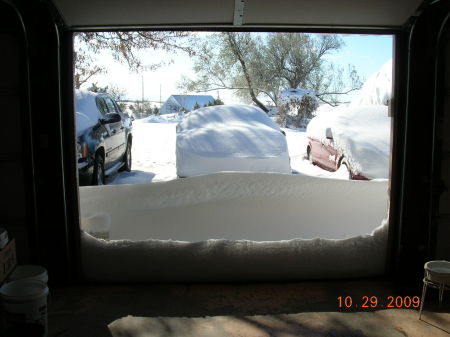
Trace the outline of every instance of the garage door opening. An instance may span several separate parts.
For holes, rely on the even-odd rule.
[[[167,281],[181,273],[189,280],[198,280],[206,267],[212,279],[228,278],[217,263],[234,264],[241,274],[235,273],[229,278],[258,278],[275,279],[298,278],[302,275],[322,277],[332,268],[337,276],[367,276],[383,273],[387,243],[391,138],[392,50],[394,35],[341,35],[337,34],[194,32],[149,31],[145,32],[85,32],[75,34],[75,113],[77,132],[81,224],[85,272],[92,278],[100,280],[117,279],[117,274],[109,267],[99,272],[98,265],[111,266],[112,261],[131,262],[127,275],[139,280]],[[136,270],[136,261],[151,262],[154,267],[141,275]],[[168,271],[165,266],[168,256],[178,264],[186,259],[192,262]],[[262,270],[267,261],[278,265],[276,273]],[[346,259],[346,266],[338,270],[339,259]],[[300,264],[302,268],[291,269],[291,263]],[[191,267],[202,260],[202,266]]]

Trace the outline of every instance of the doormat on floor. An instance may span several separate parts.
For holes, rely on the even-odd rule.
[[[371,312],[321,312],[275,315],[194,317],[195,318],[179,317],[141,317],[129,316],[118,319],[108,325],[112,337],[184,337],[188,336],[203,337],[294,337],[406,337],[417,337],[421,336],[448,337],[450,329],[450,314],[424,312],[422,320],[418,320],[418,310],[390,309]]]

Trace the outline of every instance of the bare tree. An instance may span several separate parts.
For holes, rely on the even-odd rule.
[[[86,83],[94,76],[105,72],[104,67],[94,64],[93,58],[89,55],[87,51],[81,48],[77,48],[74,54],[75,62],[74,82],[75,88],[79,89],[82,85]]]
[[[120,101],[119,102],[123,100],[127,94],[127,90],[118,86],[119,85],[111,84],[107,87],[107,91],[116,101]]]
[[[247,62],[246,57],[251,54],[251,53],[255,47],[255,45],[249,34],[240,34],[240,35],[229,32],[225,33],[228,44],[233,54],[237,61],[240,65],[243,77],[245,81],[246,87],[251,98],[254,103],[259,107],[266,112],[268,111],[264,104],[259,101],[258,96],[257,88],[255,88],[251,74],[251,70],[247,67],[252,62]],[[239,79],[236,79],[238,82],[239,84]]]
[[[187,52],[191,57],[194,53],[193,45],[196,44],[189,32],[175,31],[113,31],[111,32],[97,32],[77,33],[75,37],[75,46],[74,44],[75,56],[74,60],[75,66],[74,79],[75,87],[78,88],[85,83],[93,76],[108,71],[104,67],[96,64],[92,56],[104,50],[110,51],[114,59],[129,66],[130,70],[137,71],[144,70],[153,70],[162,65],[163,62],[157,63],[143,64],[138,54],[139,50],[146,49],[161,50],[173,52],[180,51]],[[169,59],[166,63],[171,63]]]
[[[280,91],[289,88],[301,88],[314,90],[319,99],[330,104],[335,104],[341,95],[360,88],[362,84],[355,69],[351,68],[349,73],[345,74],[344,69],[336,67],[325,58],[327,54],[337,51],[344,45],[342,39],[336,35],[319,35],[292,33],[267,33],[259,36],[253,33],[227,33],[215,34],[207,38],[196,55],[194,69],[198,76],[195,80],[184,78],[180,86],[190,91],[209,91],[221,89],[232,89],[240,96],[248,99],[265,111],[269,111],[261,102],[265,98],[274,105],[279,106]]]

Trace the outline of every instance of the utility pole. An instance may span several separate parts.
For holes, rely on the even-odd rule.
[[[141,75],[142,83],[142,104],[144,100],[144,77],[145,76]]]
[[[144,106],[143,102],[144,104],[144,77],[142,73],[141,78],[141,101],[140,114],[142,119],[144,111],[143,110]]]
[[[160,100],[159,98],[160,108],[162,104],[161,96],[162,86],[160,82],[160,96],[159,94],[160,98],[159,96]]]

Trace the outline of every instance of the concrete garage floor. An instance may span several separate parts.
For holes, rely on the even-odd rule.
[[[102,337],[151,337],[206,336],[223,337],[227,336],[254,337],[276,336],[283,337],[293,336],[324,337],[389,337],[450,336],[450,294],[444,294],[444,304],[440,309],[437,305],[437,290],[429,289],[422,320],[418,320],[418,309],[385,309],[388,296],[419,296],[420,291],[399,294],[395,292],[391,282],[385,279],[311,281],[284,283],[212,284],[103,285],[88,284],[64,287],[50,287],[49,306],[49,337],[89,336]],[[376,308],[362,309],[363,296],[376,296],[379,302]],[[338,296],[352,296],[353,306],[348,309],[339,307]]]

